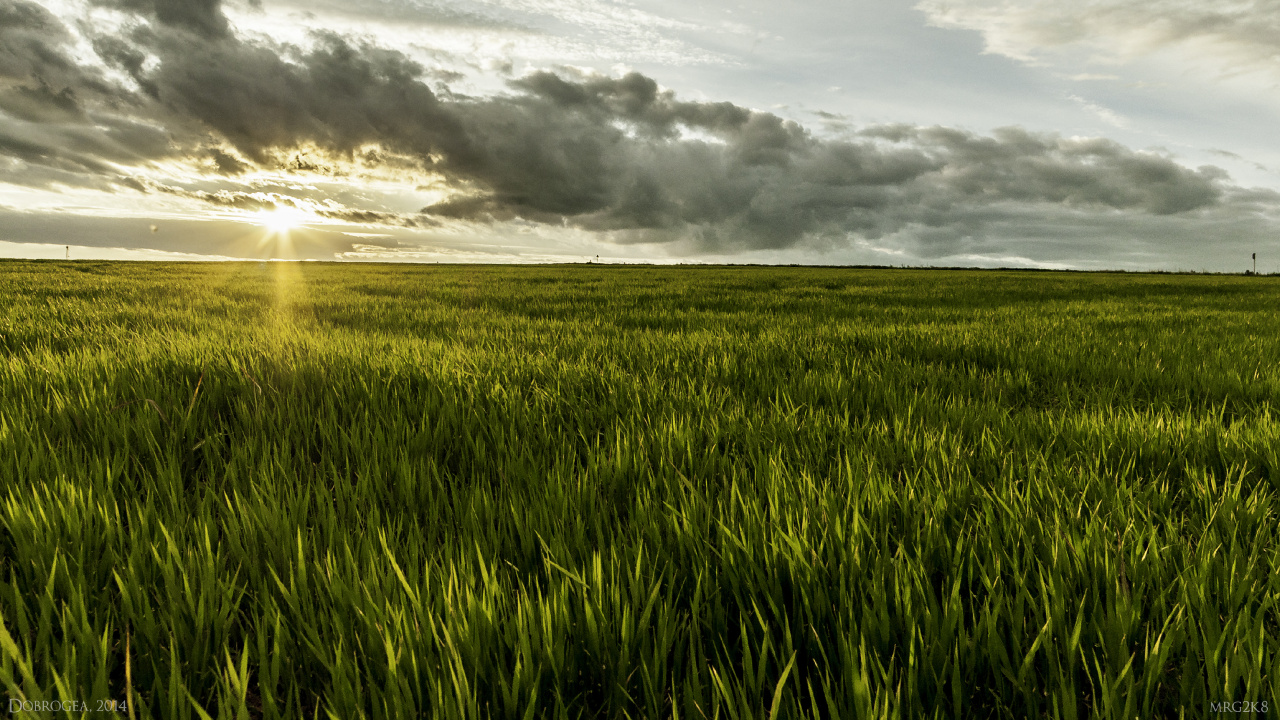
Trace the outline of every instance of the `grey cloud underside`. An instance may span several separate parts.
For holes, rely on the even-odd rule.
[[[371,146],[412,159],[459,191],[454,200],[424,208],[420,217],[359,208],[331,211],[346,221],[410,226],[445,219],[526,219],[604,232],[617,242],[680,242],[698,251],[728,252],[890,235],[908,229],[976,238],[1010,212],[1057,208],[1148,217],[1256,207],[1240,200],[1241,192],[1216,168],[1188,169],[1166,156],[1135,151],[1108,140],[1067,138],[1010,128],[984,136],[942,127],[882,126],[841,141],[818,138],[794,122],[727,103],[685,102],[636,72],[619,78],[540,72],[515,80],[506,96],[471,98],[434,91],[424,68],[398,52],[324,33],[307,49],[248,41],[233,35],[215,0],[112,0],[114,6],[149,20],[123,34],[92,38],[100,59],[134,80],[130,88],[110,83],[101,72],[73,62],[68,47],[72,33],[40,6],[21,0],[0,0],[0,134],[0,153],[24,161],[33,182],[55,172],[81,174],[87,186],[107,181],[130,186],[117,168],[169,157],[203,157],[212,173],[232,177],[254,166],[277,167],[295,150],[318,147],[320,164],[366,157]],[[235,153],[210,146],[224,141]]]

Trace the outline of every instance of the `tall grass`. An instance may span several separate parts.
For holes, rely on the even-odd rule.
[[[1280,701],[1280,544],[1277,537],[1280,472],[1280,283],[1267,278],[813,269],[134,264],[5,262],[0,272],[0,680],[9,701],[117,701],[130,718],[630,717],[634,718],[1203,717],[1217,701]]]

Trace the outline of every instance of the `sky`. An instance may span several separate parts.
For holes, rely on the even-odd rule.
[[[0,257],[66,257],[141,259],[261,258],[441,262],[718,262],[1243,271],[1257,252],[1260,272],[1280,272],[1280,0],[1092,0],[1073,4],[1041,0],[802,0],[796,3],[575,0],[0,0]]]

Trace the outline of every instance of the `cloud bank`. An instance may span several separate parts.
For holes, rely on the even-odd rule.
[[[727,103],[686,101],[639,72],[615,78],[569,70],[535,72],[510,81],[507,92],[486,98],[454,94],[408,56],[365,40],[318,32],[306,47],[242,37],[229,24],[217,0],[96,0],[122,20],[110,31],[67,22],[30,0],[0,1],[0,182],[42,187],[82,187],[203,203],[213,208],[263,209],[288,201],[252,185],[255,172],[293,173],[357,187],[374,175],[431,191],[418,211],[390,209],[353,190],[340,201],[303,188],[318,216],[369,225],[423,227],[519,220],[594,232],[616,244],[659,244],[677,252],[722,254],[801,247],[828,248],[889,238],[914,244],[923,258],[1009,243],[1047,220],[1123,229],[1128,235],[1169,231],[1167,219],[1214,222],[1231,217],[1268,218],[1278,203],[1274,194],[1238,188],[1216,167],[1187,168],[1160,152],[1137,151],[1106,139],[1065,137],[1008,127],[985,136],[953,128],[888,125],[864,128],[839,140],[821,137],[776,115]]]

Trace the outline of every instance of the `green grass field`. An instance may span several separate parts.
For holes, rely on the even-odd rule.
[[[1219,702],[1280,702],[1280,278],[791,268],[491,267],[298,264],[136,264],[0,262],[0,669],[5,705],[70,700],[136,718],[458,717],[509,718],[1206,717]]]

